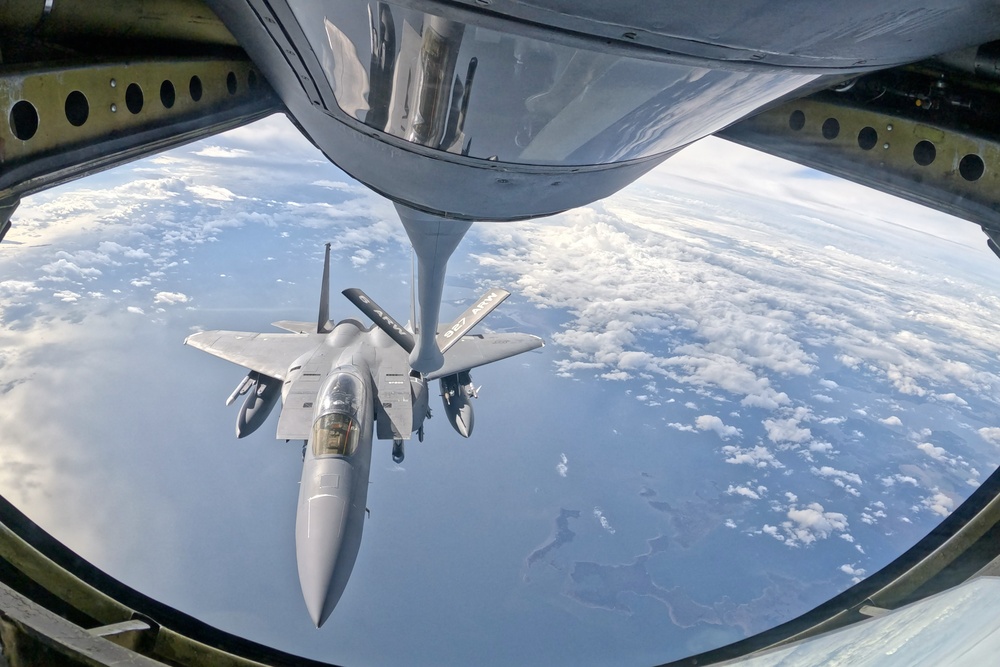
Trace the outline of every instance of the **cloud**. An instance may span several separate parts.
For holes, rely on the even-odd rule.
[[[749,448],[741,448],[737,446],[727,445],[722,448],[722,451],[727,457],[724,462],[731,464],[743,464],[750,465],[757,468],[765,468],[769,467],[780,469],[785,467],[765,446],[759,445]]]
[[[768,419],[763,422],[769,439],[774,443],[786,442],[801,443],[811,439],[811,429],[799,427],[800,420],[793,417],[786,419]]]
[[[815,475],[825,477],[841,478],[854,484],[859,485],[863,484],[862,480],[858,474],[836,469],[830,466],[823,466],[819,468],[813,467],[809,470]]]
[[[890,487],[898,483],[908,484],[914,486],[919,486],[917,480],[911,476],[899,474],[892,475],[880,478],[881,483],[885,486]]]
[[[1000,446],[1000,427],[984,427],[977,430],[978,434],[987,442],[994,445]]]
[[[943,517],[947,517],[955,508],[957,503],[953,498],[946,494],[934,489],[932,495],[926,497],[921,500],[921,505],[930,511]]]
[[[900,427],[902,426],[902,422],[898,416],[893,415],[886,418],[878,420],[882,423],[889,426]]]
[[[730,485],[725,493],[732,495],[740,495],[753,500],[759,500],[760,496],[757,492],[745,486],[736,486]]]
[[[154,304],[175,304],[186,303],[190,301],[190,298],[185,294],[178,292],[171,292],[161,291],[156,294],[153,300]]]
[[[102,275],[102,271],[93,267],[82,267],[75,263],[63,258],[58,260],[40,267],[41,271],[51,275],[60,276],[75,276],[80,278],[93,279]]]
[[[145,314],[142,308],[135,306],[128,306],[126,310],[129,313],[141,315]]]
[[[781,527],[785,536],[785,543],[791,546],[808,545],[820,539],[825,539],[837,532],[845,532],[849,525],[845,514],[826,511],[823,505],[814,502],[803,508],[793,508],[787,511],[788,521],[782,522]]]
[[[568,468],[568,458],[563,452],[560,456],[560,462],[556,466],[556,470],[559,475],[564,478],[567,476]]]
[[[940,394],[936,392],[933,396],[936,400],[955,404],[961,406],[965,406],[969,405],[966,401],[953,392]]]
[[[355,269],[365,265],[375,256],[374,253],[366,248],[359,248],[352,256],[350,260]]]
[[[851,577],[853,583],[857,583],[861,581],[866,574],[866,570],[863,568],[857,567],[857,564],[844,564],[840,566],[839,570]]]
[[[916,445],[917,448],[933,459],[944,462],[953,462],[953,460],[946,456],[947,452],[944,448],[936,446],[927,442]]]
[[[79,299],[81,295],[75,292],[67,290],[53,292],[53,296],[61,301],[69,303],[75,302]]]
[[[599,507],[595,507],[593,511],[593,515],[598,521],[602,528],[611,534],[615,534],[616,531]]]
[[[251,152],[246,150],[223,147],[214,146],[208,146],[192,153],[194,155],[206,157],[229,159],[254,156]]]
[[[236,199],[236,195],[228,189],[220,186],[200,185],[189,185],[188,190],[194,195],[206,200],[224,202],[230,202]]]
[[[98,246],[99,251],[106,254],[119,254],[128,259],[148,259],[152,256],[144,250],[123,245],[113,241],[102,241]]]
[[[7,299],[12,299],[30,294],[42,290],[37,285],[30,281],[18,280],[6,280],[0,282],[0,297]]]
[[[702,431],[715,431],[723,440],[742,435],[741,430],[733,426],[724,424],[722,420],[717,416],[711,415],[701,415],[695,419],[695,426]]]

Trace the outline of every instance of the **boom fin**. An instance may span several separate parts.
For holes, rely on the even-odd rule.
[[[347,298],[366,315],[393,340],[409,354],[414,348],[414,337],[390,315],[361,290],[357,288],[351,288],[343,291],[343,295]]]
[[[330,269],[330,262],[331,244],[326,242],[324,265],[316,333],[329,333],[333,328],[333,324],[330,320],[329,313]]]
[[[488,292],[471,306],[458,318],[437,336],[437,342],[443,354],[451,347],[506,299],[511,295],[509,291],[502,289],[493,289]]]

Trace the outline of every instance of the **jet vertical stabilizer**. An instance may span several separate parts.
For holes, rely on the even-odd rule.
[[[333,328],[333,324],[330,319],[329,314],[329,297],[330,263],[331,243],[325,243],[325,255],[319,308],[319,312],[317,320],[317,333],[329,333]]]
[[[410,354],[410,365],[412,369],[425,374],[440,369],[444,362],[443,354],[438,345],[436,334],[438,327],[441,300],[448,260],[472,224],[468,221],[453,220],[415,210],[397,203],[395,206],[415,252],[418,264],[417,301],[419,308],[419,324],[413,323],[417,331],[415,348]]]

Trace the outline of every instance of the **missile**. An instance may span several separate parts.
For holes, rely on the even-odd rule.
[[[228,406],[232,404],[238,397],[247,393],[256,380],[256,372],[251,371],[239,384],[226,400],[225,405]]]
[[[275,405],[280,394],[282,382],[268,376],[252,373],[256,380],[239,413],[236,426],[236,434],[238,438],[246,437],[258,429],[266,420]],[[248,375],[247,380],[252,378]]]

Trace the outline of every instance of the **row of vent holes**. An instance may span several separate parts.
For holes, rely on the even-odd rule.
[[[981,178],[985,172],[985,164],[981,157],[975,154],[966,154],[959,163],[959,173],[967,181],[973,182]],[[923,139],[915,145],[913,152],[914,161],[921,166],[927,166],[934,162],[936,155],[936,148],[932,142]],[[878,144],[878,133],[873,127],[867,126],[859,131],[857,140],[860,148],[866,151],[870,150]],[[821,129],[823,137],[828,140],[836,139],[840,132],[840,125],[837,118],[826,118]],[[805,114],[800,110],[796,110],[789,116],[789,127],[795,131],[801,130],[805,124]]]
[[[9,121],[12,132],[19,140],[26,141],[32,138],[38,130],[39,120],[37,111],[31,103],[25,100],[20,100],[11,109]],[[89,117],[89,103],[85,95],[79,91],[72,91],[66,98],[64,109],[67,120],[72,126],[79,127],[85,124]],[[140,113],[145,103],[142,87],[132,82],[126,89],[125,102],[127,109],[134,115]],[[161,83],[159,94],[162,105],[169,110],[176,103],[176,91],[173,83],[168,79]],[[191,99],[197,103],[203,97],[203,86],[200,78],[196,75],[191,77],[188,88]],[[226,86],[230,95],[237,94],[238,82],[235,72],[229,71],[226,80]],[[248,85],[251,90],[256,89],[258,82],[256,73],[251,70],[248,76]]]

